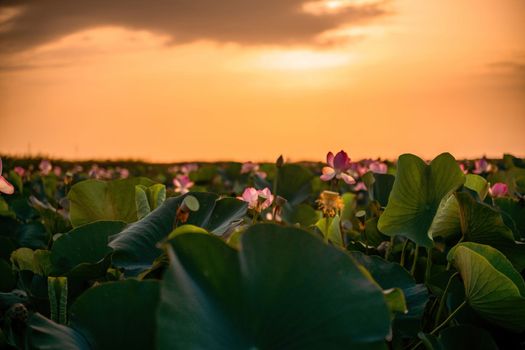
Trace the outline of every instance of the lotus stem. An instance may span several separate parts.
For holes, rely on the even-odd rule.
[[[430,334],[433,335],[435,334],[448,324],[456,315],[467,303],[466,299],[449,315],[450,316],[438,326],[431,331]],[[419,341],[415,346],[410,349],[412,350],[416,350],[422,343],[423,345],[423,341]]]
[[[425,281],[427,284],[429,280],[431,275],[432,259],[432,248],[427,248],[427,260],[425,274]]]
[[[417,244],[415,245],[414,256],[413,261],[410,273],[411,273],[412,276],[414,276],[417,262],[419,251],[419,245]]]
[[[438,327],[437,326],[440,320],[444,307],[446,301],[446,297],[452,281],[454,277],[458,275],[459,273],[460,272],[455,272],[455,273],[451,275],[449,279],[445,289],[441,297],[439,305],[436,316],[434,327]]]
[[[404,266],[405,262],[405,258],[406,248],[408,244],[409,240],[407,239],[406,239],[403,245],[402,250],[400,262],[401,267],[402,266]]]
[[[395,236],[391,236],[390,239],[390,243],[386,251],[385,256],[385,260],[389,261],[390,256],[392,251],[395,240]]]
[[[325,236],[324,238],[326,243],[328,243],[329,231],[329,218],[327,215],[325,218]]]

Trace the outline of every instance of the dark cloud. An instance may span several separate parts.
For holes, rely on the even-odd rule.
[[[270,44],[283,45],[313,43],[314,37],[324,31],[336,28],[343,24],[358,24],[378,17],[385,14],[385,0],[374,4],[350,6],[337,13],[314,15],[300,11],[305,0],[156,0],[152,1],[136,0],[93,0],[89,1],[55,0],[34,0],[22,1],[6,1],[0,7],[0,11],[15,7],[23,9],[20,14],[3,23],[0,28],[0,47],[3,52],[19,51],[36,45],[51,41],[60,37],[81,30],[106,25],[114,25],[169,35],[174,43],[183,43],[201,39],[206,39],[222,42],[234,42],[247,45]]]

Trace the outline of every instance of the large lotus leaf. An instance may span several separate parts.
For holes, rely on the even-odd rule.
[[[518,201],[511,198],[496,198],[494,201],[504,214],[509,216],[512,220],[518,233],[517,235],[519,239],[520,238],[525,239],[525,203],[522,201]]]
[[[485,178],[475,174],[467,174],[466,176],[465,187],[469,188],[477,193],[481,201],[483,201],[488,193],[489,189],[489,185]]]
[[[220,236],[229,230],[234,226],[237,225],[239,220],[247,214],[248,203],[234,198],[224,198],[217,200],[209,218],[204,227],[209,231]]]
[[[440,332],[439,337],[429,334],[420,334],[420,336],[425,342],[426,350],[462,350],[466,349],[487,350],[497,350],[498,347],[489,333],[483,329],[470,325],[461,325],[449,327]]]
[[[110,220],[123,221],[129,223],[137,221],[138,217],[135,202],[135,186],[139,185],[150,186],[154,184],[150,179],[140,178],[121,179],[109,181],[91,180],[82,181],[72,186],[68,194],[68,198],[70,203],[70,218],[71,222],[74,227],[100,220]]]
[[[396,314],[394,321],[394,332],[399,332],[405,335],[412,336],[416,336],[421,329],[421,321],[428,298],[428,292],[426,287],[422,284],[416,284],[416,282],[407,270],[400,265],[396,263],[389,262],[377,256],[368,256],[360,252],[352,252],[352,256],[369,271],[376,282],[384,289],[400,288],[403,292],[407,305],[408,313],[404,314]]]
[[[137,213],[138,219],[141,219],[148,215],[150,212],[158,207],[165,201],[166,197],[166,189],[165,185],[161,184],[154,184],[154,185],[147,187],[143,185],[139,185],[135,186],[135,200],[137,209]]]
[[[47,249],[50,238],[50,234],[46,230],[45,226],[39,222],[30,222],[32,223],[23,224],[19,226],[18,237],[18,242],[20,246],[29,248],[34,249]]]
[[[251,226],[242,236],[239,250],[232,248],[216,237],[202,234],[186,234],[175,237],[168,247],[171,263],[161,287],[161,300],[158,311],[157,341],[160,349],[184,348],[203,349],[245,349],[249,348],[272,349],[294,349],[337,348],[370,349],[384,348],[384,339],[389,329],[389,312],[381,290],[346,253],[334,247],[323,244],[320,239],[300,229],[267,224]]]
[[[525,244],[516,242],[513,233],[505,224],[499,212],[484,203],[479,203],[467,193],[458,192],[447,197],[442,202],[429,231],[433,237],[441,236],[446,238],[456,236],[463,236],[463,241],[474,242],[489,245],[499,250],[507,256],[512,262],[516,268],[520,271],[525,268]]]
[[[371,198],[378,201],[382,207],[387,206],[390,193],[392,189],[395,180],[395,176],[388,174],[383,174],[368,172],[363,176],[363,180],[368,189],[369,194]]]
[[[22,247],[12,252],[11,257],[11,261],[14,269],[19,271],[26,270],[34,272],[35,271],[34,258],[34,251],[28,248]]]
[[[130,280],[105,283],[88,290],[79,297],[71,307],[70,322],[70,327],[84,335],[88,340],[93,349],[154,349],[156,324],[155,312],[159,299],[159,283],[153,280],[143,281]]]
[[[497,350],[498,347],[491,336],[486,330],[469,325],[459,325],[457,326],[449,327],[440,332],[439,339],[445,350],[462,350],[470,348],[470,349],[485,350]]]
[[[300,204],[296,206],[292,206],[287,203],[283,208],[282,213],[282,219],[287,223],[293,225],[297,223],[304,227],[308,227],[315,224],[320,218],[320,212],[315,210],[313,207],[307,204]]]
[[[28,322],[26,338],[27,340],[27,349],[54,350],[54,349],[69,350],[86,350],[93,349],[89,344],[87,340],[82,334],[71,328],[54,322],[35,312],[31,317]]]
[[[458,244],[449,252],[448,259],[453,262],[460,273],[464,284],[466,301],[478,314],[487,320],[507,329],[518,332],[525,330],[525,283],[522,277],[502,253],[490,246],[470,242]]]
[[[374,217],[367,220],[366,219],[365,226],[365,233],[368,244],[377,247],[384,241],[388,241],[388,237],[382,234],[377,228],[378,218]]]
[[[15,275],[14,275],[10,264],[6,261],[2,259],[0,259],[0,292],[8,292],[12,290],[16,285],[16,279]]]
[[[26,292],[22,290],[16,289],[8,293],[1,293],[0,291],[0,312],[4,313],[10,307],[14,304],[19,303],[27,303],[29,300]]]
[[[315,224],[315,225],[323,235],[326,241],[329,241],[339,246],[343,246],[343,242],[341,234],[340,223],[340,218],[337,214],[334,218],[320,218]]]
[[[60,275],[68,272],[78,265],[85,263],[95,264],[101,260],[112,251],[108,246],[108,238],[122,231],[127,223],[120,221],[98,221],[92,223],[80,226],[59,237],[54,243],[51,250],[51,259],[54,269],[54,273]]]
[[[292,205],[297,205],[304,201],[311,193],[311,181],[314,176],[311,171],[303,166],[296,164],[284,164],[278,171],[277,180],[277,187],[276,194],[284,198]]]
[[[465,177],[453,157],[446,152],[437,157],[428,165],[420,158],[411,154],[401,155],[398,160],[397,173],[387,206],[378,223],[378,229],[383,233],[389,236],[400,235],[408,238],[420,245],[426,247],[433,247],[433,242],[428,231],[442,198],[462,185],[465,181]]]
[[[141,220],[129,226],[119,234],[113,237],[108,246],[114,250],[113,261],[114,265],[128,269],[133,273],[137,273],[150,267],[153,261],[160,255],[161,251],[156,244],[165,238],[173,231],[176,213],[185,196],[180,196],[175,198],[169,198],[158,208]],[[234,223],[246,214],[247,204],[236,199],[228,198],[219,199],[217,195],[210,193],[189,192],[199,201],[199,209],[195,212],[191,212],[186,223],[204,228],[213,233],[221,234]]]

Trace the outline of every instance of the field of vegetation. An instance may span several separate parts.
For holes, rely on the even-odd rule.
[[[275,163],[215,163],[151,164],[136,162],[71,162],[1,157],[0,174],[0,348],[33,349],[469,349],[525,349],[525,161],[507,154],[501,159],[457,160],[447,152],[428,162],[412,154],[403,154],[394,162],[375,160],[352,161],[343,150],[315,163],[286,163],[280,156]]]

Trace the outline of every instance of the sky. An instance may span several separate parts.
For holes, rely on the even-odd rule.
[[[408,152],[429,159],[447,150],[458,158],[499,157],[505,152],[525,157],[525,1],[521,0],[312,0],[159,0],[152,2],[134,0],[92,1],[49,0],[43,1],[8,0],[0,2],[0,154],[45,156],[72,159],[139,159],[155,162],[236,160],[273,161],[282,153],[288,160],[323,160],[328,151],[346,150],[353,159],[381,157],[391,159]]]

